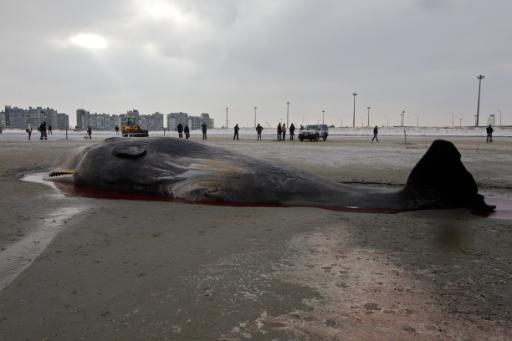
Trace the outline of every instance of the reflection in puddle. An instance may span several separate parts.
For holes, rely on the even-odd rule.
[[[73,216],[81,212],[84,209],[81,207],[68,207],[59,209],[44,219],[40,221],[40,225],[35,231],[24,238],[8,246],[5,250],[0,253],[1,257],[0,264],[0,290],[7,286],[11,282],[39,256],[60,230],[62,230],[66,222]]]
[[[488,217],[491,218],[503,220],[512,220],[512,200],[495,197],[486,197],[486,202],[490,205],[496,205],[496,211],[488,215]]]
[[[60,191],[58,189],[53,181],[46,181],[47,173],[43,172],[39,172],[41,173],[34,173],[25,175],[21,180],[23,181],[35,183],[42,184],[46,185],[54,189],[54,195],[60,198],[64,197],[63,193]]]
[[[37,221],[38,227],[22,239],[13,243],[0,252],[0,290],[8,285],[41,254],[50,242],[51,242],[58,232],[62,230],[67,221],[77,214],[84,210],[84,207],[65,207],[56,210],[45,218]],[[48,185],[56,190],[52,195],[61,198],[65,196],[59,191],[58,191],[53,182],[44,180],[46,173],[35,173],[24,176],[22,180],[25,181]]]

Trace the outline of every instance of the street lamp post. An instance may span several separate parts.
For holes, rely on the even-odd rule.
[[[226,128],[229,128],[229,118],[228,120],[229,112],[229,107],[226,107]]]
[[[479,118],[480,104],[481,86],[481,82],[485,77],[485,76],[480,74],[480,75],[477,76],[478,81],[479,79],[478,97],[477,106],[476,123],[476,127],[480,126],[479,125]]]
[[[286,125],[288,128],[289,124],[289,108],[290,102],[286,102],[287,106],[287,116]]]
[[[404,124],[404,117],[406,112],[404,109],[401,114],[401,125],[403,128]]]
[[[367,107],[368,111],[368,116],[367,127],[370,127],[370,111],[371,107],[369,106]]]
[[[257,123],[257,106],[254,106],[254,127],[256,127]]]
[[[354,92],[353,94],[354,98],[353,113],[353,128],[355,128],[355,120],[356,104],[356,97],[358,94]]]
[[[325,118],[325,110],[322,110],[323,115],[322,118],[322,124],[325,124],[324,120]]]

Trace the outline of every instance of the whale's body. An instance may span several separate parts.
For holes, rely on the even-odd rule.
[[[176,199],[189,202],[258,205],[311,206],[335,209],[376,209],[409,210],[427,208],[465,207],[475,209],[489,209],[480,195],[472,175],[465,169],[460,160],[460,154],[452,143],[440,140],[435,141],[413,170],[404,189],[395,192],[372,190],[335,182],[297,169],[280,165],[187,140],[163,137],[135,139],[110,138],[100,143],[77,150],[74,155],[50,173],[50,180],[66,182],[79,189],[94,189],[96,193],[142,194],[171,200]]]

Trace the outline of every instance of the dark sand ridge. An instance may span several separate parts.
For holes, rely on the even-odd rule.
[[[37,141],[29,142],[0,142],[0,191],[8,194],[1,197],[0,244],[3,249],[31,234],[40,222],[64,207],[84,207],[82,211],[65,222],[62,230],[36,260],[0,293],[0,338],[6,340],[25,339],[150,339],[273,339],[373,339],[377,337],[418,339],[467,337],[477,339],[510,338],[512,327],[511,256],[511,222],[473,216],[463,210],[415,212],[393,215],[340,213],[311,208],[246,208],[203,206],[157,202],[119,201],[57,197],[50,187],[19,181],[21,173],[48,170],[53,160],[66,149],[85,142],[50,142],[51,149]],[[252,142],[233,144],[228,139],[218,138],[208,142],[237,151],[251,150],[256,155],[300,166],[340,181],[403,183],[410,169],[425,151],[424,138],[405,146],[391,138],[371,147],[364,138],[344,138],[328,140],[326,144],[267,144],[261,149]],[[509,196],[512,141],[505,139],[491,146],[472,138],[453,139],[463,156],[463,161],[483,189]],[[340,161],[324,167],[304,160],[303,155],[317,152]],[[373,157],[365,157],[364,151],[373,148]]]

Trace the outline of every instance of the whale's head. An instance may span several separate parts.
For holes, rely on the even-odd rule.
[[[172,195],[168,187],[189,176],[193,159],[207,154],[207,147],[191,142],[169,138],[110,138],[100,143],[77,149],[49,173],[48,179],[56,182],[71,183],[75,186],[86,188],[94,188],[119,192],[152,194],[165,197]]]

